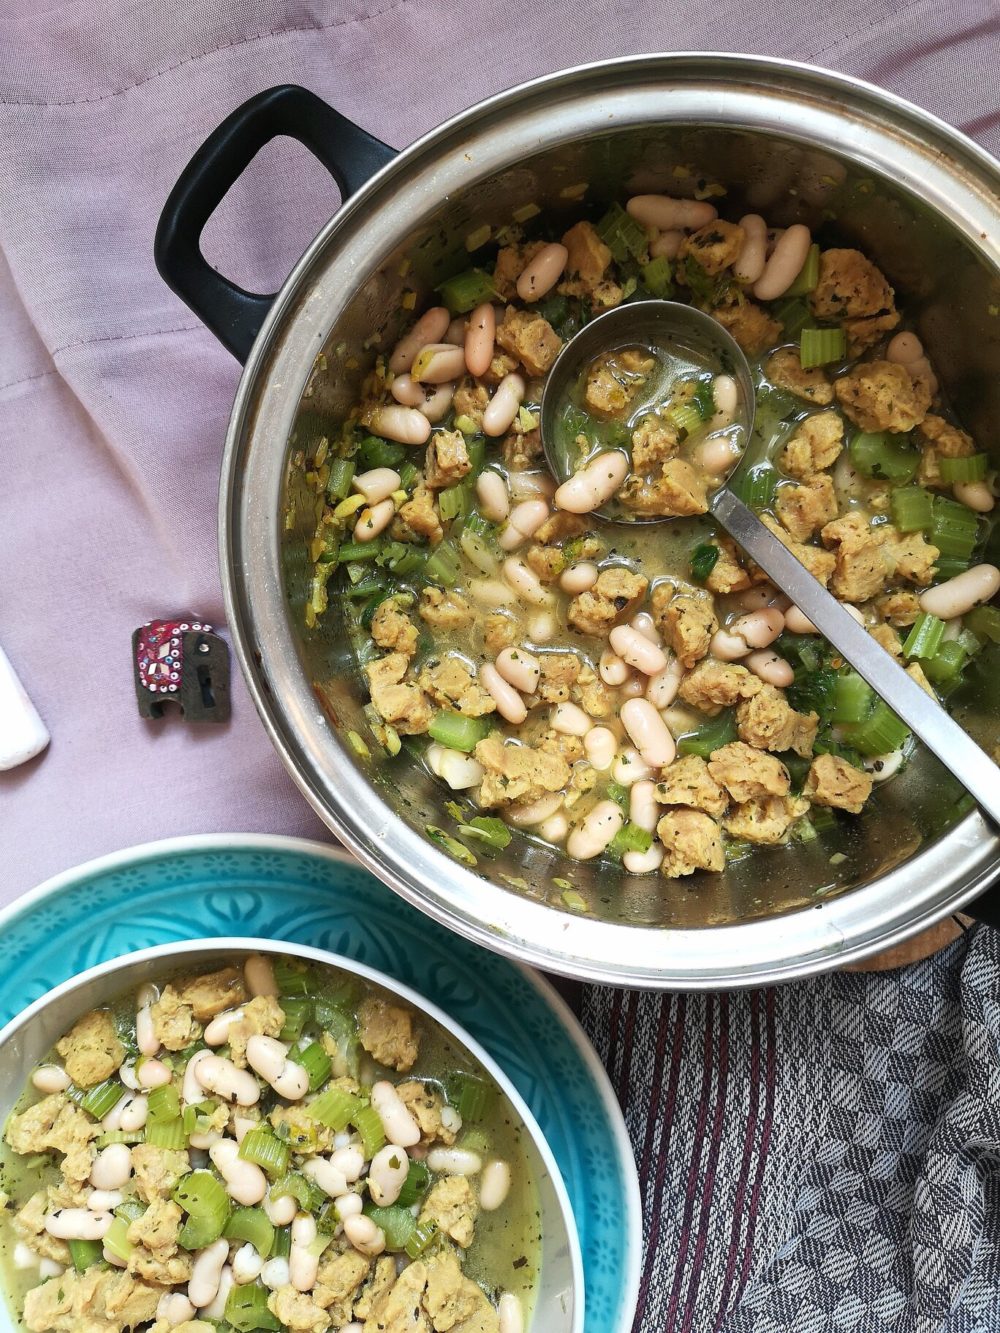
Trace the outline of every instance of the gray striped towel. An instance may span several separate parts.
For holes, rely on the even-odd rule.
[[[766,991],[685,996],[587,988],[582,1015],[622,1102],[639,1163],[646,1244],[636,1333],[996,1333],[1000,1328],[1000,932],[980,927],[931,959],[887,973],[837,974]]]

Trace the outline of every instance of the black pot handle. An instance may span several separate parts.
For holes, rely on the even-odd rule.
[[[170,194],[158,222],[154,250],[157,268],[166,282],[240,361],[245,362],[276,294],[249,293],[209,266],[199,247],[203,229],[225,195],[263,146],[278,135],[287,135],[302,143],[329,169],[345,199],[395,156],[395,150],[378,140],[302,86],[283,85],[261,92],[238,107],[213,131],[188,163]]]

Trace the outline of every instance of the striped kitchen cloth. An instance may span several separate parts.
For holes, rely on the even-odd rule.
[[[1000,932],[982,926],[924,962],[886,973],[839,973],[771,990],[684,996],[587,987],[582,1016],[621,1099],[639,1166],[644,1208],[645,1253],[636,1333],[997,1333],[1000,1328]]]

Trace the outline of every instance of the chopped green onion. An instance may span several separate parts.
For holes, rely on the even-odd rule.
[[[312,1016],[313,1006],[311,1000],[297,995],[293,996],[282,992],[280,1003],[284,1016],[284,1022],[278,1037],[283,1041],[290,1042],[298,1040],[301,1036],[305,1026]]]
[[[376,559],[382,549],[381,544],[377,539],[366,543],[350,542],[342,543],[338,551],[338,563],[342,565],[354,562],[362,562]],[[359,577],[365,572],[360,570]],[[357,582],[358,578],[351,581]]]
[[[178,1237],[178,1245],[189,1251],[200,1250],[220,1237],[230,1214],[230,1201],[223,1183],[208,1170],[196,1170],[183,1177],[173,1191],[172,1198],[188,1215]]]
[[[942,556],[968,560],[976,544],[979,522],[978,515],[960,503],[943,496],[936,496],[933,501],[933,513],[929,541],[937,547]]]
[[[416,1260],[427,1251],[437,1238],[439,1233],[438,1223],[431,1218],[425,1222],[416,1224],[404,1247],[406,1253],[411,1260]]]
[[[826,719],[837,724],[853,724],[862,722],[868,715],[873,695],[872,689],[862,677],[853,671],[847,670],[837,675],[834,682],[830,702],[826,712]]]
[[[427,579],[445,587],[452,587],[457,583],[461,568],[460,558],[454,543],[449,540],[443,540],[434,549],[425,566],[424,572]]]
[[[696,545],[691,553],[690,564],[693,577],[699,582],[703,582],[710,576],[721,554],[720,546],[710,543]]]
[[[162,1120],[152,1124],[147,1124],[145,1132],[145,1142],[153,1146],[165,1149],[176,1150],[185,1149],[188,1145],[188,1136],[184,1128],[183,1119],[179,1116],[172,1120]]]
[[[449,1103],[458,1111],[464,1123],[472,1123],[482,1118],[486,1111],[490,1102],[492,1089],[490,1084],[477,1075],[464,1072],[455,1072],[448,1075],[445,1080],[445,1087]]]
[[[800,362],[803,369],[808,369],[844,360],[846,353],[846,337],[843,329],[823,328],[825,329],[803,328],[800,334]]]
[[[681,434],[682,438],[690,435],[701,427],[703,420],[697,406],[692,401],[670,407],[662,413],[663,418],[672,424]]]
[[[622,784],[613,781],[608,783],[606,790],[607,797],[615,802],[621,808],[627,813],[630,803],[630,796],[629,789]]]
[[[280,996],[308,996],[312,989],[312,977],[308,965],[302,961],[284,956],[280,956],[274,960],[273,969]]]
[[[487,718],[474,718],[447,710],[441,710],[435,716],[428,729],[428,733],[432,739],[445,746],[466,752],[471,752],[479,742],[485,738],[491,728]]]
[[[344,500],[349,493],[356,470],[356,465],[351,459],[337,458],[330,462],[330,471],[327,483],[326,492],[329,499]]]
[[[648,851],[652,844],[652,834],[631,822],[626,822],[615,835],[607,849],[607,854],[613,858],[620,859],[628,852],[643,852]]]
[[[290,1195],[295,1198],[301,1208],[305,1211],[317,1213],[321,1210],[327,1199],[326,1193],[299,1172],[290,1172],[270,1188],[269,1197],[273,1200]]]
[[[119,1130],[117,1131],[107,1131],[103,1133],[95,1140],[96,1146],[100,1149],[119,1143],[133,1146],[144,1141],[145,1135],[143,1130],[129,1132]]]
[[[811,312],[803,300],[796,298],[792,298],[785,301],[775,309],[774,313],[782,325],[785,338],[789,341],[796,339],[806,327],[811,326],[812,317]]]
[[[158,1123],[169,1122],[177,1119],[181,1115],[179,1093],[177,1087],[172,1084],[167,1084],[150,1090],[147,1096],[147,1126]]]
[[[749,507],[756,509],[769,507],[774,499],[778,477],[776,470],[768,464],[760,464],[750,468],[737,479],[732,488]]]
[[[404,446],[370,434],[359,443],[356,459],[366,470],[382,467],[395,468],[405,460],[406,452]]]
[[[460,823],[457,830],[460,836],[473,838],[496,850],[502,850],[511,842],[512,833],[504,821],[494,816],[475,816],[467,823]]]
[[[466,479],[466,484],[471,487],[472,482],[482,470],[486,459],[486,436],[478,432],[474,437],[466,440],[466,448],[471,466],[471,470]],[[531,430],[538,425],[537,416],[533,416],[522,406],[519,410],[519,416],[525,431]]]
[[[477,306],[493,299],[497,295],[492,277],[480,268],[471,268],[448,279],[440,284],[438,288],[442,301],[454,315],[467,313]]]
[[[332,1068],[330,1057],[318,1042],[312,1041],[302,1050],[296,1054],[295,1059],[306,1071],[309,1076],[309,1092],[315,1092],[325,1083],[330,1076]]]
[[[380,1207],[368,1204],[363,1211],[384,1233],[386,1249],[391,1252],[403,1251],[418,1225],[416,1220],[406,1207],[398,1205]]]
[[[901,747],[910,734],[906,725],[881,699],[877,699],[870,715],[864,722],[851,730],[847,737],[851,746],[862,755],[878,755],[887,753]]]
[[[942,457],[938,463],[941,479],[950,484],[982,481],[986,477],[989,459],[987,453],[978,453],[970,456],[955,458]]]
[[[275,1237],[275,1228],[261,1207],[240,1207],[233,1210],[223,1232],[224,1238],[250,1243],[261,1257],[266,1260],[271,1253]]]
[[[381,1119],[375,1108],[369,1105],[363,1105],[352,1114],[351,1122],[361,1138],[365,1158],[369,1159],[375,1155],[386,1141]]]
[[[405,553],[389,561],[389,567],[398,577],[407,578],[421,571],[425,566],[427,559],[427,554],[426,550],[411,545],[407,547]]]
[[[648,242],[645,229],[638,223],[617,203],[613,203],[596,225],[596,229],[601,238],[610,249],[614,258],[619,264],[631,258],[641,260],[646,256],[648,249]]]
[[[283,1177],[288,1169],[290,1153],[288,1144],[277,1137],[269,1126],[262,1124],[247,1132],[240,1143],[238,1155],[242,1160],[248,1161],[260,1167],[273,1177]]]
[[[695,754],[707,760],[715,751],[736,740],[737,736],[734,711],[730,709],[724,711],[701,727],[698,731],[679,740],[677,748],[681,755]]]
[[[664,256],[660,256],[642,265],[640,274],[642,282],[653,296],[662,299],[667,299],[673,295],[674,290],[672,266],[670,260]]]
[[[427,1190],[430,1180],[430,1174],[425,1162],[411,1159],[407,1176],[400,1191],[397,1202],[403,1207],[408,1208],[417,1203]]]
[[[565,321],[569,312],[569,303],[566,297],[557,293],[552,293],[540,302],[535,303],[534,308],[537,314],[556,329]]]
[[[911,446],[909,435],[863,432],[856,435],[851,442],[849,450],[851,460],[857,470],[867,477],[898,483],[909,481],[917,470],[920,460],[920,453]]]
[[[344,1130],[362,1104],[361,1099],[341,1087],[330,1087],[304,1108],[307,1115],[326,1127],[338,1133]]]
[[[716,410],[716,404],[713,380],[700,380],[697,385],[692,401],[697,407],[702,420],[707,421],[713,416]]]
[[[792,707],[801,712],[815,711],[822,716],[827,716],[837,679],[837,672],[827,666],[810,666],[803,662],[799,667],[795,668],[794,681],[787,691],[787,698]]]
[[[903,654],[909,660],[934,658],[941,643],[946,626],[944,621],[933,615],[921,612],[914,623],[903,645]]]
[[[981,639],[988,639],[994,643],[1000,643],[1000,609],[991,605],[983,605],[975,608],[964,616],[963,624],[965,628],[971,631]]]
[[[239,1333],[251,1333],[255,1330],[279,1331],[284,1327],[278,1318],[268,1308],[269,1290],[259,1280],[251,1283],[238,1284],[231,1287],[225,1302],[224,1317],[226,1323]]]
[[[98,1120],[102,1120],[115,1106],[124,1094],[125,1089],[118,1079],[112,1078],[88,1090],[82,1097],[79,1103],[83,1110]]]
[[[930,492],[920,486],[902,486],[892,490],[890,503],[893,522],[902,533],[928,529],[931,525],[932,517],[932,497]]]
[[[462,516],[467,512],[470,501],[469,489],[463,482],[440,490],[438,497],[439,512],[442,520],[449,521]]]
[[[942,555],[937,558],[934,565],[935,581],[944,582],[965,571],[970,567],[970,557],[946,556]]]
[[[964,645],[957,640],[950,640],[942,643],[934,656],[922,662],[923,669],[929,681],[936,685],[947,685],[955,681],[961,672],[967,660],[968,653]]]
[[[819,275],[820,248],[818,244],[811,244],[806,259],[795,280],[783,295],[787,297],[802,296],[814,290],[818,283]]]
[[[470,850],[440,827],[433,825],[425,825],[425,831],[429,839],[463,864],[472,868],[478,864],[477,858]]]
[[[101,1260],[103,1256],[103,1249],[102,1242],[97,1240],[71,1240],[68,1243],[71,1259],[75,1270],[79,1273],[83,1273],[90,1267]],[[106,1238],[104,1244],[108,1244]],[[116,1224],[112,1223],[112,1228]]]

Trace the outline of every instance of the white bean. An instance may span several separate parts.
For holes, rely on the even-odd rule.
[[[946,620],[956,616],[964,615],[978,605],[990,601],[1000,590],[1000,569],[991,564],[980,564],[921,594],[919,600],[920,607],[924,612]]]
[[[385,1234],[370,1217],[362,1215],[346,1217],[343,1226],[345,1235],[355,1249],[365,1256],[374,1257],[382,1253],[385,1248]]]
[[[653,771],[633,746],[625,746],[619,752],[612,766],[612,779],[620,785],[630,787],[636,782],[652,778]]]
[[[455,1176],[470,1176],[479,1174],[482,1169],[482,1160],[479,1154],[469,1150],[445,1147],[435,1147],[428,1153],[426,1161],[429,1168],[433,1173]]]
[[[385,500],[400,488],[401,482],[400,474],[392,468],[380,467],[365,472],[354,477],[352,484],[354,490],[362,494],[369,505],[375,505]]]
[[[466,327],[466,318],[462,315],[457,315],[451,320],[444,336],[441,341],[445,343],[464,346]]]
[[[409,332],[397,343],[388,360],[388,368],[395,374],[409,371],[420,349],[430,343],[436,342],[443,338],[451,322],[451,315],[447,308],[438,306],[431,308],[420,317]]]
[[[426,442],[431,432],[431,424],[427,417],[417,409],[396,404],[379,406],[366,418],[365,424],[374,434],[386,439],[409,445],[418,445]]]
[[[390,1206],[396,1202],[407,1177],[409,1166],[409,1159],[404,1149],[394,1145],[387,1145],[378,1151],[371,1161],[368,1174],[369,1193],[376,1206]]]
[[[617,737],[613,731],[603,726],[597,726],[590,729],[583,738],[584,748],[588,760],[593,768],[600,773],[610,769],[617,752]]]
[[[511,556],[504,561],[502,568],[503,577],[521,600],[536,606],[550,606],[552,602],[552,595],[542,584],[536,573],[517,557]]]
[[[309,1076],[302,1066],[288,1059],[288,1051],[286,1045],[275,1038],[254,1034],[249,1038],[246,1048],[246,1057],[249,1065],[282,1097],[288,1100],[300,1100],[309,1091]]]
[[[339,1197],[335,1202],[333,1210],[341,1224],[349,1217],[359,1215],[363,1210],[363,1201],[361,1195],[355,1192],[349,1192]]]
[[[907,365],[921,359],[924,355],[924,348],[919,338],[913,332],[905,331],[897,334],[890,340],[886,350],[886,360],[898,364]]]
[[[582,468],[576,472],[556,490],[554,498],[556,506],[568,512],[579,514],[589,513],[598,508],[613,496],[625,479],[629,469],[629,461],[625,454],[617,451],[606,451],[596,455]]]
[[[634,783],[629,792],[629,817],[631,822],[648,832],[654,831],[660,815],[660,809],[655,797],[656,784],[648,779]]]
[[[205,1026],[203,1036],[208,1046],[215,1047],[223,1045],[227,1042],[230,1027],[244,1016],[242,1007],[225,1011],[219,1014]],[[185,1087],[187,1084],[187,1078],[185,1073]]]
[[[67,1073],[59,1064],[44,1064],[37,1067],[33,1073],[31,1079],[32,1084],[38,1091],[48,1095],[64,1091],[70,1086],[71,1081]]]
[[[709,432],[715,432],[727,428],[735,418],[739,403],[739,389],[736,381],[731,375],[721,374],[713,378],[713,397],[715,405],[715,411],[709,422]]]
[[[442,746],[442,751],[436,772],[452,790],[465,790],[480,785],[485,775],[485,769],[472,755]]]
[[[504,1292],[500,1299],[498,1307],[498,1333],[524,1333],[524,1319],[522,1307],[519,1298],[512,1293]]]
[[[779,688],[786,688],[794,683],[794,672],[789,662],[773,651],[765,649],[752,652],[745,660],[745,665],[762,680]]]
[[[645,691],[645,697],[656,709],[663,709],[672,704],[677,695],[681,681],[686,673],[686,669],[680,659],[672,658],[664,669],[649,678]]]
[[[209,1054],[196,1066],[196,1078],[204,1090],[222,1097],[224,1100],[244,1106],[255,1105],[259,1100],[261,1091],[256,1079],[246,1070],[239,1069],[229,1059]]]
[[[395,514],[395,506],[392,499],[386,499],[373,506],[362,509],[353,531],[354,540],[360,543],[368,542],[381,534],[388,526]]]
[[[48,1279],[61,1276],[65,1271],[65,1267],[56,1261],[44,1256],[39,1259],[38,1269],[41,1279]]]
[[[612,650],[627,664],[648,676],[653,676],[664,670],[667,665],[667,658],[663,650],[631,625],[619,625],[611,629],[609,636],[609,642]]]
[[[560,844],[564,842],[569,830],[569,821],[566,813],[560,810],[551,816],[537,827],[537,834],[546,841],[555,844]]]
[[[631,627],[652,643],[659,646],[662,641],[652,616],[648,612],[640,611],[634,615],[629,623]]]
[[[319,1155],[308,1159],[303,1165],[303,1173],[328,1195],[335,1198],[347,1193],[350,1189],[345,1174],[330,1160]]]
[[[315,1286],[318,1272],[319,1256],[310,1252],[310,1247],[315,1242],[317,1234],[316,1222],[311,1215],[299,1212],[292,1223],[289,1259],[289,1276],[291,1285],[300,1292],[309,1291]]]
[[[772,584],[764,583],[731,595],[728,602],[732,608],[741,612],[748,612],[766,608],[777,600],[780,595]]]
[[[427,399],[427,392],[423,385],[414,380],[410,374],[406,373],[395,377],[389,387],[392,395],[397,402],[404,406],[419,409],[423,406]]]
[[[593,721],[583,709],[571,702],[560,702],[554,706],[551,715],[550,725],[556,731],[562,734],[580,737],[584,737],[594,725]]]
[[[64,1208],[45,1215],[44,1220],[44,1229],[50,1235],[63,1240],[99,1240],[104,1238],[113,1221],[113,1214],[109,1212],[98,1212],[83,1208]]]
[[[644,226],[653,226],[662,231],[679,230],[695,230],[717,218],[717,209],[709,202],[687,199],[678,199],[656,194],[637,195],[627,201],[626,208],[629,215]]]
[[[342,1173],[348,1182],[353,1183],[359,1179],[364,1168],[365,1160],[364,1154],[359,1146],[350,1144],[336,1149],[331,1155],[330,1159],[332,1164]]]
[[[213,1055],[211,1051],[202,1050],[195,1053],[190,1059],[186,1065],[182,1082],[180,1099],[183,1106],[198,1103],[204,1100],[203,1086],[198,1075],[199,1067]],[[226,1026],[226,1034],[223,1038],[223,1043],[228,1033],[228,1022]]]
[[[511,1169],[509,1163],[501,1159],[494,1159],[486,1163],[483,1169],[480,1184],[480,1207],[487,1212],[495,1211],[505,1202],[511,1187]]]
[[[698,469],[713,476],[724,476],[729,472],[739,456],[739,450],[736,444],[726,436],[717,436],[706,439],[699,444],[695,451],[695,461]]]
[[[290,1269],[289,1260],[284,1257],[275,1257],[265,1262],[262,1268],[260,1276],[263,1283],[268,1289],[273,1291],[290,1284]]]
[[[493,523],[504,522],[510,511],[510,499],[506,482],[500,474],[492,470],[486,470],[480,474],[476,482],[476,491],[480,509],[484,518]]]
[[[150,1003],[145,1003],[139,1009],[136,1016],[136,1041],[140,1053],[147,1056],[155,1056],[160,1049],[161,1043],[156,1033]]]
[[[535,644],[543,644],[551,642],[556,636],[559,628],[552,612],[545,610],[541,610],[532,614],[528,621],[528,639]]]
[[[418,406],[418,410],[430,423],[438,423],[445,417],[450,409],[454,396],[455,388],[454,384],[444,383],[433,387],[433,391],[425,396],[425,401]]]
[[[420,1142],[421,1132],[418,1124],[392,1084],[384,1080],[373,1084],[370,1096],[371,1103],[379,1116],[384,1131],[389,1142],[396,1146],[407,1148],[413,1147]]]
[[[568,249],[560,243],[551,243],[544,246],[529,263],[517,279],[516,288],[519,298],[526,303],[535,302],[547,294],[558,281],[565,269],[568,258]]]
[[[487,302],[478,306],[471,312],[466,329],[464,342],[466,364],[471,375],[479,377],[487,373],[493,358],[495,341],[496,316],[492,305]]]
[[[38,1267],[40,1256],[23,1241],[17,1241],[12,1254],[13,1267],[20,1272]]]
[[[170,1068],[161,1061],[147,1058],[137,1067],[136,1076],[141,1087],[150,1090],[167,1084],[171,1081],[172,1075]]]
[[[526,384],[524,378],[515,371],[504,377],[483,413],[482,426],[484,433],[491,437],[497,437],[507,431],[517,414],[526,392]]]
[[[284,1195],[272,1200],[269,1194],[264,1197],[263,1208],[266,1215],[273,1225],[280,1227],[289,1225],[297,1212],[297,1201],[293,1195]]]
[[[212,1301],[200,1312],[204,1319],[222,1320],[224,1315],[229,1294],[235,1283],[230,1265],[226,1264],[222,1269],[218,1289]]]
[[[113,1132],[121,1130],[121,1121],[122,1115],[131,1102],[135,1094],[127,1091],[116,1103],[109,1113],[102,1118],[101,1123],[102,1129],[106,1132]]]
[[[507,525],[501,533],[499,539],[499,544],[502,549],[508,551],[513,550],[533,535],[548,519],[550,511],[547,503],[541,499],[530,499],[520,503],[511,511]]]
[[[97,1153],[92,1166],[89,1182],[98,1190],[117,1190],[126,1184],[132,1173],[131,1149],[125,1144],[112,1144]]]
[[[260,1167],[239,1157],[239,1145],[232,1139],[224,1138],[213,1143],[209,1149],[209,1157],[226,1183],[227,1191],[231,1197],[244,1206],[252,1206],[262,1202],[268,1190],[267,1180]]]
[[[773,300],[783,295],[792,284],[805,263],[812,241],[810,229],[802,224],[792,224],[779,238],[759,277],[753,287],[753,294],[760,300]]]
[[[609,649],[604,649],[599,660],[598,672],[603,682],[612,686],[620,686],[628,679],[630,672],[628,664],[619,656]]]
[[[128,1133],[134,1132],[144,1127],[148,1117],[148,1098],[144,1095],[138,1095],[132,1097],[128,1104],[122,1111],[120,1121],[121,1130]]]
[[[265,996],[277,997],[279,993],[279,989],[274,974],[272,961],[267,957],[258,954],[249,956],[244,963],[244,976],[247,989],[252,997]]]
[[[624,868],[631,874],[645,874],[658,869],[662,862],[664,855],[664,847],[655,840],[645,852],[631,851],[625,852],[622,859]]]
[[[119,1069],[118,1074],[121,1081],[126,1088],[136,1092],[139,1088],[139,1082],[136,1073],[135,1065],[126,1061]]]
[[[646,689],[647,679],[642,673],[633,673],[620,688],[620,694],[622,699],[643,697]]]
[[[647,699],[629,699],[621,708],[621,721],[644,761],[654,768],[666,766],[672,762],[676,753],[676,746],[673,736],[657,710]]]
[[[853,466],[848,449],[844,450],[838,458],[832,473],[835,490],[838,500],[843,504],[848,502],[858,493],[861,483],[861,476]]]
[[[410,373],[412,379],[420,383],[435,384],[443,384],[460,378],[466,371],[464,347],[440,342],[424,346],[418,353],[413,363]]]
[[[996,502],[988,484],[984,481],[957,483],[953,485],[953,493],[956,500],[978,513],[990,513],[994,507]]]
[[[784,613],[786,629],[797,634],[814,634],[818,632],[815,626],[797,606],[791,605]]]
[[[242,1285],[255,1281],[260,1275],[263,1265],[263,1260],[253,1245],[248,1242],[238,1249],[232,1259],[231,1269],[234,1283]]]
[[[746,614],[735,621],[729,628],[729,633],[742,639],[752,650],[766,647],[774,641],[785,628],[785,616],[775,608],[768,608]]]
[[[509,485],[511,497],[516,500],[541,497],[549,500],[553,498],[556,488],[555,479],[547,472],[516,471],[509,476]]]
[[[669,230],[660,233],[650,245],[649,249],[651,258],[665,257],[672,260],[676,257],[685,238],[684,232],[679,230]]]
[[[932,396],[937,394],[939,387],[939,381],[927,357],[922,357],[906,364],[905,368],[913,380],[925,380]]]
[[[732,272],[737,281],[748,284],[754,284],[761,276],[765,266],[767,239],[767,225],[765,219],[758,214],[751,213],[743,217],[739,224],[744,233],[744,243],[739,256],[732,266]]]
[[[560,809],[564,799],[562,793],[549,793],[530,802],[508,807],[506,817],[508,822],[519,827],[530,827],[539,825]]]
[[[570,833],[567,844],[568,854],[575,859],[586,860],[594,858],[606,849],[624,823],[624,815],[617,803],[610,800],[604,800],[597,803]]]
[[[865,769],[871,772],[874,783],[881,783],[894,776],[901,766],[904,759],[904,753],[901,748],[881,755],[869,757],[864,760]]]
[[[541,664],[536,656],[522,648],[505,648],[496,657],[496,668],[505,681],[524,693],[533,693],[537,687],[541,672]]]
[[[100,1213],[107,1212],[112,1212],[121,1205],[124,1199],[124,1194],[118,1189],[94,1189],[90,1193],[85,1204],[89,1210]]]
[[[478,674],[479,681],[495,701],[498,711],[504,719],[514,725],[518,725],[526,720],[527,708],[519,693],[503,678],[495,665],[487,663],[480,667]]]
[[[471,578],[468,584],[468,592],[473,601],[492,610],[502,607],[510,607],[515,606],[518,600],[510,585],[497,579],[487,578]]]
[[[156,1311],[156,1318],[172,1328],[190,1321],[194,1318],[196,1311],[194,1306],[182,1292],[164,1292],[159,1300]]]
[[[599,570],[596,564],[585,560],[563,571],[559,578],[560,586],[567,594],[574,596],[589,590],[595,585],[599,576]]]

